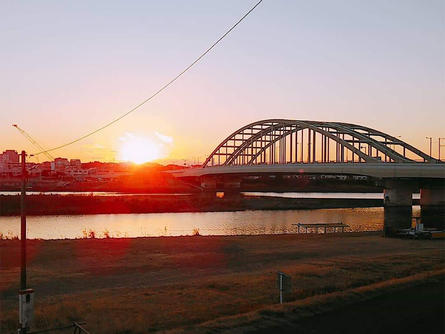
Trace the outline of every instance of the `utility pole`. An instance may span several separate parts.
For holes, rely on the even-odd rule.
[[[441,140],[445,139],[445,138],[441,137],[439,137],[438,140],[438,160],[441,161],[441,147],[444,146],[445,146],[445,145],[443,145],[441,144]]]
[[[26,232],[27,227],[26,224],[26,179],[27,175],[26,166],[26,151],[21,151],[21,175],[22,179],[21,192],[21,238],[20,242],[21,246],[21,264],[20,279],[19,302],[19,326],[18,333],[23,334],[28,333],[33,317],[34,295],[34,291],[31,289],[27,289],[27,283],[26,266],[27,262],[26,253],[26,245],[27,241]]]
[[[20,290],[26,290],[26,213],[25,209],[26,187],[26,155],[25,151],[21,151],[21,174],[22,178],[21,193],[21,269]]]
[[[432,158],[432,139],[434,138],[430,137],[426,137],[427,140],[429,140],[429,154]]]

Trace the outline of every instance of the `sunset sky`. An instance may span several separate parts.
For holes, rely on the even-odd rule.
[[[167,159],[202,159],[226,136],[241,126],[260,119],[279,118],[338,121],[362,124],[395,135],[428,153],[427,136],[434,137],[433,155],[437,157],[437,137],[445,137],[445,2],[441,0],[313,1],[265,0],[258,8],[201,62],[172,86],[136,112],[102,132],[51,155],[88,160],[117,161],[122,159],[122,147],[129,138],[143,138],[159,145],[160,155]],[[13,149],[35,152],[35,148],[10,124],[17,123],[46,148],[60,145],[99,127],[137,105],[182,70],[244,14],[257,1],[237,0],[213,1],[206,0],[124,1],[2,1],[0,7],[0,150]]]

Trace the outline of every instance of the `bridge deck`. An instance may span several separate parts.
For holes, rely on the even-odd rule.
[[[223,175],[227,174],[234,175],[250,175],[273,174],[326,174],[349,175],[361,175],[380,178],[436,178],[445,179],[445,164],[441,163],[317,163],[307,164],[303,163],[289,164],[269,164],[247,165],[237,165],[193,168],[169,172],[178,177],[195,177],[207,175]]]

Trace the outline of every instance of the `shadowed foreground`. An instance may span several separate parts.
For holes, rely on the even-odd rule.
[[[36,329],[65,324],[72,320],[86,320],[86,327],[93,333],[140,333],[159,330],[209,331],[213,327],[212,322],[222,322],[233,329],[239,325],[241,314],[260,314],[271,308],[285,308],[283,312],[291,312],[298,303],[317,305],[329,298],[329,312],[380,294],[401,282],[406,285],[422,282],[441,275],[445,257],[442,241],[386,239],[375,233],[350,233],[341,235],[289,235],[202,237],[172,237],[121,239],[91,239],[44,241],[35,240],[29,243],[29,286],[35,289]],[[1,330],[7,333],[15,331],[17,320],[17,295],[19,271],[19,241],[1,240],[1,267],[0,278],[1,300]],[[293,284],[292,291],[286,298],[289,303],[283,306],[274,306],[277,302],[276,271],[284,271],[292,277]],[[297,320],[302,329],[310,328],[318,319]],[[351,317],[351,327],[360,325],[356,317]],[[249,330],[261,330],[264,326],[254,327]],[[214,320],[231,315],[230,319]],[[365,289],[358,292],[353,289]]]
[[[186,328],[185,332],[198,333],[281,333],[331,333],[336,334],[351,333],[390,333],[394,334],[419,333],[443,334],[445,330],[445,306],[444,302],[445,282],[445,270],[439,270],[381,282],[343,291],[315,296],[282,305],[276,305],[242,315],[222,318]],[[183,328],[172,332],[184,332]]]

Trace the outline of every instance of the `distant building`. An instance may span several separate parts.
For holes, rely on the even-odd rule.
[[[8,165],[5,163],[0,161],[0,175],[4,176],[4,174],[5,176],[8,170]]]
[[[89,170],[79,168],[72,166],[66,167],[65,174],[70,176],[80,181],[80,180],[84,180],[88,175],[89,174]]]
[[[81,169],[82,165],[81,160],[79,159],[71,159],[70,162],[70,166],[78,169]]]
[[[351,177],[354,179],[352,180],[361,181],[366,181],[368,180],[368,176],[355,175]]]
[[[21,168],[19,165],[19,154],[14,150],[7,150],[0,154],[0,175],[5,176],[10,176],[16,173],[16,170],[20,170]]]
[[[8,164],[15,164],[19,163],[19,155],[17,151],[13,150],[7,150],[0,154],[0,162],[2,162]]]
[[[344,181],[347,180],[348,177],[345,175],[331,175],[327,174],[329,175],[322,175],[321,174],[320,179],[328,180],[326,179],[335,180],[340,180]]]
[[[43,171],[50,171],[51,169],[51,162],[47,161],[46,162],[42,162],[40,165],[40,170]]]
[[[64,171],[70,164],[68,159],[64,158],[55,158],[53,167],[55,168],[52,170],[59,171]]]

